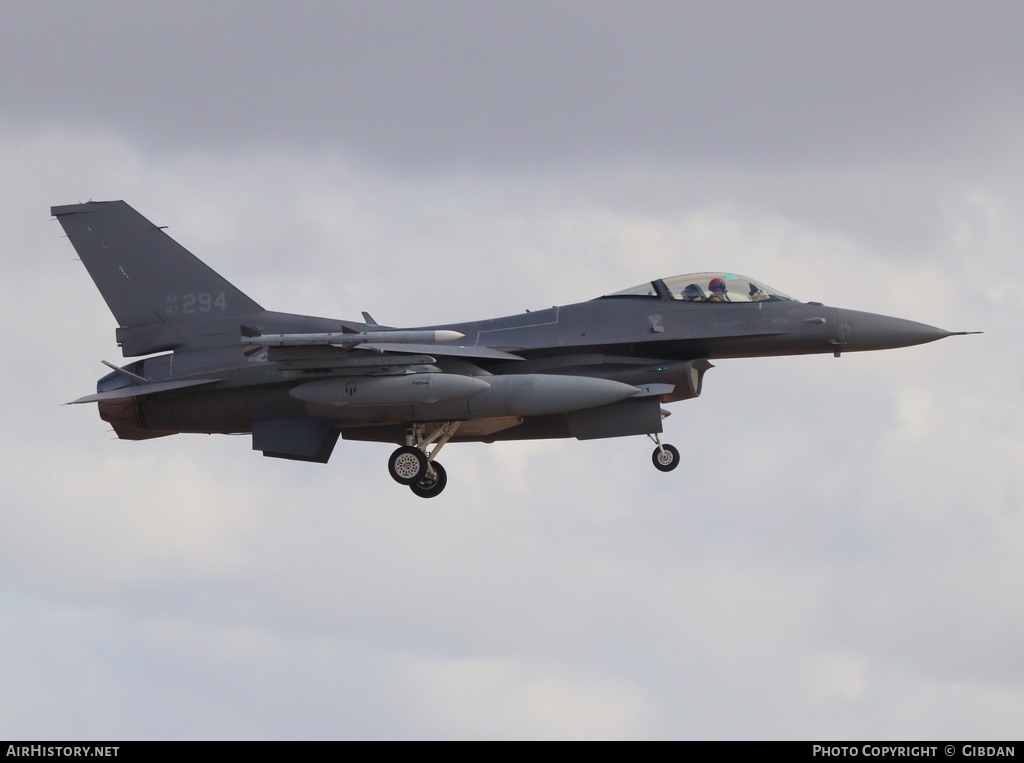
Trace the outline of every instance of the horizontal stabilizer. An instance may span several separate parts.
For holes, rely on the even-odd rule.
[[[213,384],[222,381],[222,379],[200,379],[196,380],[186,380],[159,382],[127,386],[79,398],[67,404],[88,403],[160,394],[200,386]]]

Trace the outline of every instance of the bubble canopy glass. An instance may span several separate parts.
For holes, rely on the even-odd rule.
[[[675,276],[656,280],[607,295],[604,297],[643,297],[713,303],[735,303],[773,301],[794,301],[792,298],[762,283],[741,275],[723,272],[703,272]]]

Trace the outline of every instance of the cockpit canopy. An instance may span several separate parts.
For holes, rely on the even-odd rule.
[[[656,280],[607,295],[605,297],[641,297],[715,303],[735,303],[773,301],[794,301],[792,298],[764,284],[741,275],[723,272],[704,272],[676,276]]]

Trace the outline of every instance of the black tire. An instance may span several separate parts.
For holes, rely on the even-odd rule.
[[[668,444],[664,444],[660,447],[655,449],[652,455],[652,462],[657,469],[664,472],[668,472],[673,470],[679,465],[680,459],[679,451],[673,446]]]
[[[394,480],[400,484],[407,485],[420,481],[425,477],[427,468],[427,459],[421,450],[410,446],[401,446],[393,452],[388,463],[389,472]]]
[[[438,462],[434,461],[429,466],[427,475],[421,481],[410,484],[409,486],[413,493],[422,498],[431,498],[440,494],[444,489],[447,483],[447,477],[445,469]]]

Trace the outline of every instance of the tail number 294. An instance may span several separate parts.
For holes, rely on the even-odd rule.
[[[216,295],[207,292],[178,294],[170,294],[166,296],[165,311],[166,315],[209,313],[215,310],[225,311],[227,307],[227,300],[223,291]]]

